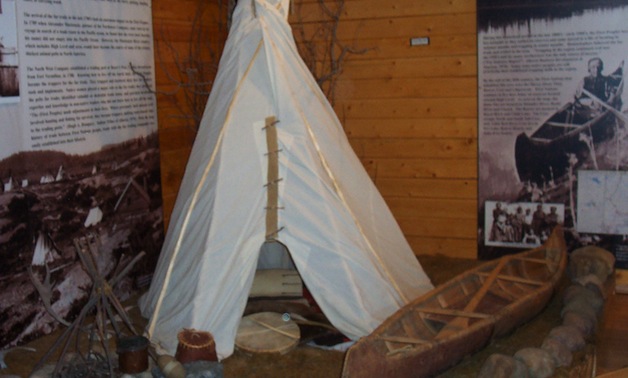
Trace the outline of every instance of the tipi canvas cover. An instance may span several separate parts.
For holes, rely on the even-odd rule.
[[[178,332],[187,327],[213,333],[219,359],[232,355],[235,336],[253,280],[261,247],[267,240],[275,240],[286,246],[305,284],[322,310],[335,327],[353,340],[366,335],[399,308],[432,287],[386,205],[350,146],[337,117],[298,54],[287,19],[289,0],[241,0],[235,9],[231,30],[177,199],[166,238],[150,289],[140,302],[142,313],[150,319],[146,332],[152,342],[171,353],[176,350]]]

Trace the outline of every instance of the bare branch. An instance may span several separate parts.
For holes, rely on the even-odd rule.
[[[150,84],[150,80],[130,63],[131,71],[141,77],[147,90],[153,93],[168,96],[179,96],[180,101],[172,101],[179,114],[168,115],[173,118],[188,120],[190,128],[197,130],[203,115],[208,97],[217,71],[221,53],[231,23],[236,0],[217,0],[218,12],[212,23],[217,26],[217,32],[211,34],[208,30],[208,18],[206,14],[207,0],[196,0],[197,8],[193,21],[186,53],[182,54],[172,42],[165,30],[161,28],[161,40],[154,45],[160,68],[168,80],[176,88],[171,91],[155,91]],[[319,7],[324,18],[309,36],[304,29],[302,8],[303,1],[295,1],[291,10],[299,20],[294,28],[300,54],[330,102],[334,105],[336,84],[346,61],[351,55],[365,53],[372,49],[345,45],[338,38],[338,27],[345,5],[345,0],[318,0]],[[171,65],[166,64],[164,56],[168,56]]]
[[[188,41],[184,53],[175,45],[164,28],[160,30],[161,39],[155,45],[156,54],[160,69],[174,89],[170,91],[155,91],[146,76],[130,64],[132,72],[141,77],[145,87],[151,93],[173,97],[177,96],[177,100],[172,102],[179,114],[168,115],[174,118],[189,120],[188,126],[195,131],[198,129],[217,70],[222,48],[231,22],[231,16],[236,0],[216,0],[218,12],[212,14],[213,18],[208,17],[207,9],[209,4],[208,0],[196,0],[197,8],[192,23]],[[210,23],[217,32],[210,33],[209,28]],[[169,66],[164,57],[168,57]]]
[[[308,37],[305,32],[302,9],[302,2],[298,2],[296,11],[298,22],[295,28],[299,49],[303,59],[332,105],[335,101],[335,91],[337,80],[342,72],[343,65],[348,57],[353,54],[364,54],[373,48],[358,48],[354,46],[348,46],[340,42],[337,33],[341,16],[344,10],[345,0],[318,0],[319,7],[326,20],[319,22],[318,28]],[[317,48],[319,41],[324,41],[324,49]]]

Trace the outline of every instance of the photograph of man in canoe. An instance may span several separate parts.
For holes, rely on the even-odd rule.
[[[575,92],[575,109],[581,113],[583,117],[590,119],[600,114],[600,112],[605,110],[604,103],[616,109],[621,109],[622,102],[621,95],[623,89],[622,76],[623,63],[611,74],[607,76],[603,74],[604,64],[601,58],[597,57],[593,57],[588,60],[587,67],[588,75],[582,78]]]

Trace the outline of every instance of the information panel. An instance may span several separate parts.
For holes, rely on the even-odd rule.
[[[121,301],[149,282],[163,239],[163,222],[154,76],[151,2],[147,0],[0,0],[0,320],[0,350],[50,332],[77,313],[90,295],[92,278],[83,264],[78,251],[89,251],[102,277],[110,277],[118,265],[144,252],[133,270],[112,289]]]
[[[591,185],[590,174],[626,192],[626,182],[602,173],[607,171],[622,172],[628,167],[628,144],[624,100],[624,63],[628,55],[628,1],[593,1],[586,0],[571,2],[478,0],[479,198],[479,258],[493,258],[541,243],[548,227],[539,228],[526,238],[536,243],[525,242],[525,232],[521,232],[520,212],[541,207],[546,227],[557,219],[565,228],[570,249],[593,243],[613,251],[625,243],[623,228],[598,227],[592,217],[606,202],[625,199],[606,191],[606,197],[596,199],[594,212],[590,200],[600,191]],[[496,241],[491,239],[491,230],[507,228],[509,237]],[[619,225],[628,223],[628,215],[620,210],[613,213]],[[505,210],[499,220],[493,213],[497,203]]]

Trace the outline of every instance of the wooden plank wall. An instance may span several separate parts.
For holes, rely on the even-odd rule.
[[[345,64],[336,88],[335,108],[354,149],[387,202],[416,254],[443,254],[456,257],[476,258],[477,249],[477,99],[476,2],[472,0],[346,0],[337,34],[342,42],[356,47],[369,49],[366,53],[351,56]],[[195,133],[169,116],[177,99],[159,97],[158,102],[161,139],[164,209],[168,220]],[[175,3],[165,0],[153,0],[154,25],[156,44],[162,36],[158,31],[164,27],[177,31],[171,34],[184,46],[186,24],[193,18],[195,0],[180,0]],[[301,8],[299,15],[292,14],[290,20],[294,26],[312,30],[322,18],[316,0],[294,0]],[[412,37],[430,37],[428,46],[409,46]],[[158,87],[168,87],[158,71],[157,79]]]
[[[211,44],[211,49],[217,49],[224,44],[225,35],[216,21],[219,17],[218,1],[196,0],[152,0],[154,42],[157,92],[157,101],[160,142],[162,185],[162,194],[164,205],[164,223],[167,227],[197,130],[192,126],[189,120],[182,117],[185,112],[189,112],[189,104],[179,83],[187,78],[181,76],[192,45],[197,38],[193,25],[200,13],[208,29],[204,31],[206,42]],[[216,64],[221,52],[216,50],[217,58],[207,56],[203,58],[208,64],[212,63]],[[226,21],[224,15],[222,21]]]

